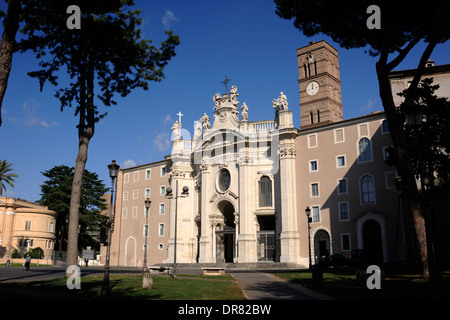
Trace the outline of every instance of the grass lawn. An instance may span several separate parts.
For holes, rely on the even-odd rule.
[[[81,289],[68,290],[65,278],[43,281],[27,282],[5,283],[0,284],[0,298],[21,298],[21,290],[37,294],[33,299],[39,298],[39,294],[42,299],[51,298],[55,295],[63,296],[68,298],[77,297],[88,299],[108,299],[151,300],[244,300],[245,298],[234,279],[230,275],[220,276],[179,276],[175,279],[163,276],[153,276],[154,286],[154,290],[142,290],[142,275],[110,275],[111,296],[106,298],[100,296],[101,288],[103,279],[103,275],[100,276],[86,276],[81,278]]]
[[[385,269],[385,278],[381,283],[381,289],[368,289],[365,282],[361,282],[356,279],[356,271],[352,268],[341,268],[340,270],[332,269],[325,269],[323,275],[323,283],[321,287],[314,286],[311,272],[281,273],[275,275],[292,282],[317,291],[339,300],[393,299],[394,300],[417,299],[441,299],[450,300],[450,271],[443,272],[441,281],[436,283],[425,282],[417,272],[397,269]]]

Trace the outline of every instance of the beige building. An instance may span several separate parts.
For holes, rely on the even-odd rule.
[[[279,97],[272,101],[275,118],[265,121],[250,121],[252,112],[245,102],[240,103],[236,85],[229,92],[213,95],[213,122],[206,112],[194,126],[193,133],[182,127],[181,118],[172,127],[172,152],[163,161],[121,170],[118,178],[115,223],[112,244],[112,265],[140,266],[143,262],[147,226],[144,201],[148,196],[152,202],[148,222],[148,264],[174,263],[175,249],[177,263],[251,263],[263,261],[286,262],[308,267],[310,256],[314,265],[321,256],[338,253],[347,256],[355,249],[366,249],[384,262],[406,257],[406,237],[403,218],[399,216],[398,195],[395,185],[396,169],[385,164],[387,147],[392,144],[384,111],[348,120],[343,120],[338,51],[323,40],[297,49],[301,119],[301,128],[295,128],[287,97],[281,92]],[[311,209],[310,233],[305,208]],[[165,196],[170,186],[172,197]]]
[[[54,249],[56,220],[57,213],[48,209],[48,207],[22,200],[5,197],[0,197],[0,258],[9,259],[16,248],[21,255],[30,250],[39,247],[43,249],[44,253],[44,258],[51,258]]]

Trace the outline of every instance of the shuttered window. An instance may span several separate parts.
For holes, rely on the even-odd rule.
[[[266,176],[261,177],[261,178],[259,182],[259,206],[262,207],[271,207],[272,205],[272,185],[271,180]]]

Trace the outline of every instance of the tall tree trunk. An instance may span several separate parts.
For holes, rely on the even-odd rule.
[[[402,179],[402,186],[407,205],[411,213],[414,225],[416,237],[419,248],[422,267],[422,276],[428,281],[430,277],[430,267],[428,261],[427,237],[424,214],[426,210],[421,206],[420,195],[416,184],[415,175],[410,162],[410,158],[407,148],[407,140],[404,129],[404,117],[399,114],[394,103],[393,96],[389,79],[389,72],[396,66],[390,65],[389,67],[387,61],[388,51],[380,53],[380,60],[376,63],[376,68],[379,85],[380,95],[382,102],[390,128],[390,134],[393,141],[395,151],[397,159],[397,165],[398,173]],[[414,78],[420,79],[423,72],[422,58]],[[423,57],[432,52],[425,52]],[[416,87],[418,82],[415,82]]]
[[[20,0],[8,0],[8,6],[7,13],[4,24],[5,28],[1,39],[0,46],[0,127],[2,124],[1,109],[3,100],[6,90],[9,76],[12,65],[12,60],[15,42],[15,37],[19,27],[19,16],[21,11],[21,7]]]
[[[67,255],[66,262],[66,269],[71,265],[77,265],[78,248],[79,213],[83,176],[88,155],[88,149],[89,143],[94,134],[95,126],[94,90],[94,67],[90,62],[86,71],[86,75],[82,74],[85,72],[81,67],[80,83],[81,81],[80,96],[80,110],[79,115],[80,119],[78,127],[79,143],[78,155],[76,161],[72,186],[70,206]]]

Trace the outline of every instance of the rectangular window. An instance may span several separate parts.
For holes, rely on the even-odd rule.
[[[312,222],[320,222],[320,210],[318,206],[313,206],[312,209]]]
[[[311,196],[315,197],[318,196],[319,196],[319,187],[318,183],[312,183],[311,186]]]
[[[341,234],[341,249],[343,252],[347,252],[351,250],[350,234]]]
[[[31,221],[26,221],[25,228],[26,231],[30,231],[31,229]]]
[[[53,232],[54,228],[54,224],[52,221],[49,225],[49,232]]]
[[[344,129],[342,128],[340,129],[335,129],[334,132],[334,137],[335,143],[338,143],[345,142],[344,133]]]
[[[132,218],[137,218],[138,214],[138,208],[137,206],[133,206],[132,209]]]
[[[388,121],[387,120],[383,120],[382,122],[381,129],[382,127],[381,133],[382,131],[382,134],[388,133],[390,132],[389,125]]]
[[[124,183],[129,183],[129,173],[125,173],[124,176]]]
[[[166,190],[165,187],[166,186],[161,186],[160,189],[160,195],[165,195]]]
[[[127,217],[127,208],[122,208],[122,219],[126,219]]]
[[[344,179],[340,179],[338,183],[338,194],[346,194],[348,193],[347,184],[347,180],[345,177]]]
[[[133,190],[133,199],[138,199],[138,190]]]
[[[338,156],[337,159],[337,167],[339,168],[344,167],[346,166],[345,157],[346,156]]]
[[[166,166],[162,167],[161,168],[161,176],[165,176],[166,174]]]
[[[148,198],[150,198],[150,189],[148,188],[146,189],[145,190],[145,196],[146,200]]]
[[[133,176],[134,182],[140,181],[139,180],[139,171],[135,171],[134,174],[134,178]]]
[[[146,180],[152,179],[151,178],[151,170],[149,169],[147,170],[146,171]]]
[[[165,204],[163,203],[161,203],[159,207],[159,213],[161,214],[165,214]]]
[[[162,223],[159,224],[159,228],[158,235],[160,236],[164,236],[165,229],[165,225]]]
[[[128,199],[128,192],[124,192],[123,195],[123,201],[129,200]]]
[[[312,134],[307,136],[308,144],[308,148],[314,148],[318,146],[317,139],[317,134]]]
[[[349,206],[348,202],[343,202],[339,203],[339,220],[342,221],[348,221],[349,219]]]
[[[318,171],[318,162],[317,160],[314,160],[310,161],[310,172]]]

